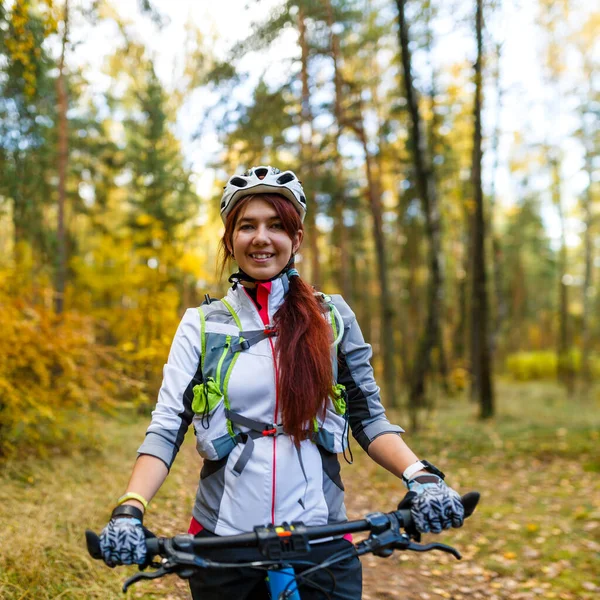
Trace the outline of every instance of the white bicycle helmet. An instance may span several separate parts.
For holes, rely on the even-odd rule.
[[[224,224],[228,215],[233,208],[243,197],[254,194],[267,193],[273,193],[283,196],[292,202],[299,213],[303,222],[306,214],[306,197],[300,181],[292,171],[282,172],[273,166],[259,166],[250,168],[242,175],[235,175],[231,177],[224,188],[224,192],[221,200],[220,213]]]

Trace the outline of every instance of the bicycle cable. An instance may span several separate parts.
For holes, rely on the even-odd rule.
[[[317,570],[324,570],[327,575],[331,578],[332,586],[330,594],[325,587],[312,580],[308,577],[304,577],[304,573],[297,574],[286,586],[277,600],[286,600],[294,591],[298,591],[303,586],[313,588],[323,593],[327,600],[331,600],[331,594],[335,592],[336,586],[337,584],[335,576],[331,570],[326,567]],[[296,590],[292,590],[291,587],[295,582],[296,586]],[[315,575],[317,571],[311,571],[311,574]]]
[[[214,562],[209,559],[204,559],[206,562],[204,566],[205,568],[226,569],[251,568],[268,571],[270,567],[279,566],[282,561],[251,561],[243,563],[230,563]],[[311,567],[320,566],[311,561],[291,560],[288,563],[296,565],[308,565]]]
[[[346,550],[340,551],[330,557],[330,558],[319,564],[314,565],[313,567],[299,574],[298,577],[301,578],[317,572],[321,569],[325,569],[341,561],[358,555],[357,550],[353,547]]]

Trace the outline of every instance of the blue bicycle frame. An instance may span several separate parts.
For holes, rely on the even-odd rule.
[[[289,593],[286,597],[287,600],[300,600],[295,579],[295,572],[293,567],[289,565],[282,565],[282,568],[273,569],[269,569],[266,581],[272,600],[279,600],[279,596],[284,592]]]

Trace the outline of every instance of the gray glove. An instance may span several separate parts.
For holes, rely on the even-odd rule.
[[[464,520],[464,510],[460,496],[456,491],[446,485],[441,477],[431,474],[419,475],[408,481],[409,496],[412,495],[411,513],[416,529],[422,533],[439,533],[444,529],[461,527]]]
[[[122,517],[116,517],[111,519],[99,536],[100,548],[104,562],[110,567],[122,564],[145,564],[147,549],[145,539],[147,539],[141,522],[138,518]]]

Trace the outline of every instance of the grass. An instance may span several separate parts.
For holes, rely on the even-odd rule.
[[[144,435],[147,420],[138,418],[94,422],[89,425],[92,431],[102,430],[103,444],[86,452],[34,461],[21,459],[5,466],[5,471],[0,479],[0,536],[2,551],[0,555],[0,598],[10,600],[82,599],[153,598],[184,597],[185,583],[173,580],[155,587],[156,594],[134,589],[125,596],[120,592],[123,579],[137,571],[135,567],[110,570],[89,557],[85,549],[84,530],[88,528],[98,531],[105,525],[112,506],[125,487],[135,453]],[[186,528],[201,462],[194,455],[193,444],[188,443],[180,463],[176,466],[152,507],[151,526],[160,532],[176,534]]]
[[[448,475],[448,483],[462,491],[477,489],[482,495],[480,505],[475,515],[463,529],[445,533],[444,541],[459,548],[466,558],[462,563],[434,554],[404,557],[404,565],[439,572],[438,588],[450,597],[515,598],[546,597],[578,600],[596,598],[600,592],[598,569],[600,554],[600,417],[598,401],[567,400],[560,389],[550,384],[499,384],[497,394],[498,416],[489,423],[476,422],[475,409],[468,401],[445,400],[437,410],[425,420],[422,431],[405,439],[421,455],[442,466]],[[359,510],[377,503],[377,498],[399,488],[391,475],[374,468],[365,456],[359,456],[357,461],[363,477],[374,483],[374,490],[365,492],[364,484],[353,489],[352,468],[346,468],[349,491],[363,495]],[[460,592],[461,587],[472,591]]]
[[[598,402],[565,399],[560,389],[549,384],[501,384],[498,388],[498,418],[485,424],[474,419],[474,407],[462,399],[446,399],[426,419],[421,432],[405,437],[410,445],[448,473],[448,483],[464,492],[475,488],[483,494],[479,509],[463,529],[445,533],[440,540],[458,547],[466,558],[459,563],[441,554],[416,555],[405,553],[386,560],[365,558],[365,600],[372,598],[525,598],[593,599],[600,593],[598,570],[600,555],[600,416]],[[124,414],[119,420],[99,420],[89,424],[91,434],[101,432],[102,442],[84,452],[32,460],[23,457],[3,466],[0,482],[0,597],[7,600],[26,600],[146,598],[187,599],[186,583],[173,577],[136,586],[125,596],[119,591],[125,577],[136,572],[134,567],[110,570],[86,554],[83,533],[86,527],[99,531],[106,522],[112,505],[125,487],[134,455],[146,428],[146,419]],[[164,535],[179,533],[187,528],[200,466],[192,439],[187,441],[164,487],[152,504],[146,525]],[[405,491],[398,481],[370,461],[354,444],[355,466],[343,466],[349,516],[357,517],[369,511],[392,509]],[[408,421],[399,413],[391,418],[402,425]]]

